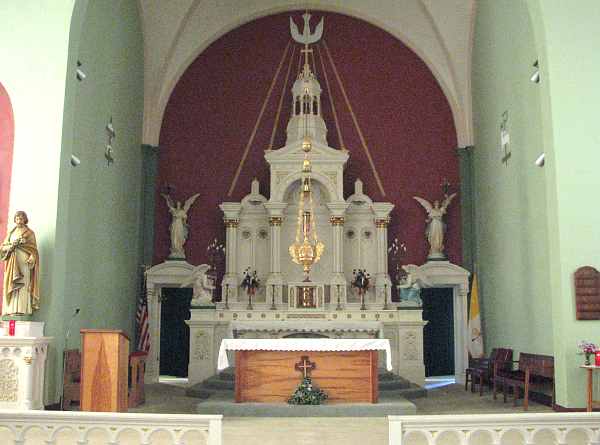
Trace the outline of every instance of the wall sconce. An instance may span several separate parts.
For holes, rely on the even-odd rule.
[[[70,162],[73,167],[76,167],[80,165],[81,164],[81,160],[76,156],[75,155],[71,155],[71,157]]]
[[[543,167],[545,163],[545,153],[543,152],[537,157],[535,161],[535,165],[539,167]]]
[[[534,83],[540,83],[540,79],[539,62],[540,61],[536,60],[533,65],[534,69],[535,69],[533,73],[530,78],[530,81]]]

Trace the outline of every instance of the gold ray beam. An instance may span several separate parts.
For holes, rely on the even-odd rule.
[[[295,46],[293,46],[289,61],[286,75],[279,101],[276,115],[274,125],[271,136],[269,144],[267,150],[272,150],[276,133],[278,127],[283,101],[287,87],[291,70],[293,59],[295,52]]]
[[[246,146],[230,187],[228,191],[228,196],[231,196],[234,190],[240,175],[242,169],[249,152],[251,146],[253,142],[270,98],[284,61],[291,44],[291,40],[287,45],[285,49],[269,88],[254,126],[253,130]]]
[[[329,100],[333,114],[336,131],[338,135],[338,139],[340,144],[340,148],[344,151],[347,151],[343,138],[333,98],[333,93],[331,89],[328,77],[326,72],[322,54],[320,50],[320,46],[316,45],[319,53],[319,57],[326,86],[328,92]]]
[[[376,168],[365,139],[354,112],[334,62],[325,40],[323,40],[323,45],[339,85],[354,124],[360,139],[364,151],[366,155],[371,168],[382,196],[386,196],[382,183]]]

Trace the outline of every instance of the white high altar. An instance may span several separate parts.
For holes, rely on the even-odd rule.
[[[425,371],[423,359],[423,328],[425,324],[419,304],[407,305],[391,302],[392,283],[388,271],[388,226],[393,203],[375,202],[364,192],[362,181],[356,180],[352,194],[344,200],[344,169],[349,157],[349,152],[330,147],[327,143],[327,128],[321,114],[321,86],[306,64],[292,87],[292,114],[287,126],[287,144],[280,149],[264,151],[270,170],[270,197],[262,196],[258,180],[252,180],[249,194],[239,202],[224,202],[220,205],[226,230],[226,268],[222,286],[222,300],[212,307],[191,308],[188,384],[200,382],[216,373],[219,348],[222,340],[228,338],[264,338],[311,337],[348,338],[383,338],[390,340],[393,371],[418,384],[424,384]],[[298,221],[298,208],[304,155],[302,144],[307,135],[313,143],[310,158],[312,166],[311,176],[317,233],[326,247],[321,260],[312,266],[310,283],[303,282],[302,267],[292,262],[287,248],[294,242]],[[412,269],[425,286],[454,288],[455,371],[458,382],[463,379],[467,361],[466,299],[468,288],[468,272],[446,261],[433,261]],[[146,381],[158,381],[160,336],[160,290],[164,287],[178,287],[187,282],[195,267],[183,261],[167,261],[148,270],[147,275],[151,347],[146,370]],[[365,308],[361,309],[360,295],[350,285],[354,269],[365,269],[372,277],[372,286],[365,295]],[[240,286],[246,270],[255,271],[262,285],[251,301]],[[302,298],[303,289],[311,287],[311,299]]]

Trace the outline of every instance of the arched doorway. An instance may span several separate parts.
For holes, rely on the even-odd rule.
[[[2,238],[6,232],[9,220],[8,216],[13,153],[14,131],[14,120],[11,102],[8,93],[0,82],[0,233]],[[0,283],[3,278],[3,267],[0,271]],[[0,297],[2,292],[0,288]]]

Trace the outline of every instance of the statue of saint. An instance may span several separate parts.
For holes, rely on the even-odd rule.
[[[195,194],[186,200],[183,206],[182,206],[180,201],[174,202],[170,196],[166,194],[161,194],[165,199],[170,212],[172,216],[172,221],[170,227],[171,249],[169,258],[178,259],[185,259],[184,245],[187,239],[188,234],[187,217],[187,212],[200,194]]]
[[[208,305],[212,304],[213,292],[215,286],[209,272],[211,265],[203,264],[194,268],[186,280],[182,283],[181,287],[185,287],[191,285],[193,286],[193,294],[191,304],[195,306],[202,305]]]
[[[418,197],[412,197],[416,200],[424,207],[428,215],[426,233],[426,237],[430,246],[430,249],[428,259],[445,259],[446,257],[443,251],[444,247],[443,240],[444,242],[445,224],[443,221],[443,217],[446,213],[446,209],[456,195],[456,193],[449,195],[445,195],[445,197],[441,204],[438,200],[435,200],[433,206],[425,199]]]
[[[14,217],[15,227],[10,230],[0,246],[0,258],[5,264],[3,291],[2,315],[30,315],[35,310],[39,309],[39,256],[34,232],[27,226],[28,218],[25,212],[17,211]]]

